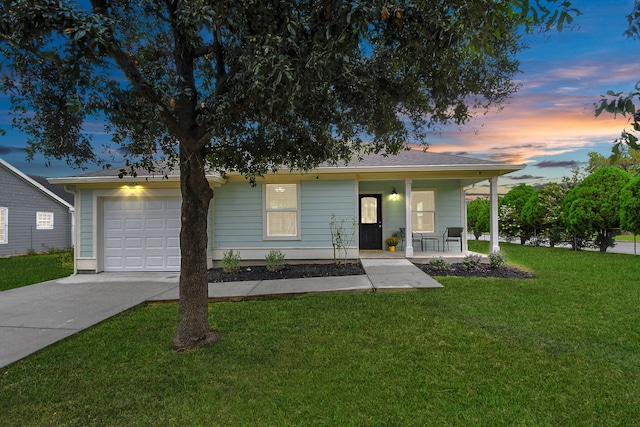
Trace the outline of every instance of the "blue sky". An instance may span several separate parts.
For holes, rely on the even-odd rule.
[[[640,78],[640,41],[627,39],[623,33],[627,26],[626,17],[633,8],[634,0],[574,0],[573,4],[584,13],[562,31],[527,36],[528,49],[519,54],[522,73],[516,78],[522,85],[520,90],[501,111],[493,110],[487,115],[480,116],[461,128],[444,128],[429,137],[430,150],[528,165],[525,169],[500,180],[503,191],[522,182],[533,185],[556,181],[569,174],[573,167],[583,165],[590,150],[609,155],[614,138],[618,138],[627,121],[621,117],[604,116],[594,119],[593,104],[608,90],[629,92]],[[67,176],[83,172],[70,169],[64,162],[53,161],[47,168],[41,156],[30,163],[25,160],[24,148],[26,137],[11,128],[6,96],[0,95],[0,128],[7,131],[6,136],[0,136],[0,157],[26,173],[50,177]],[[86,129],[93,133],[97,148],[108,138],[96,124]]]

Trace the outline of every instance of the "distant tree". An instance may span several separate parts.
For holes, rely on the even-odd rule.
[[[524,184],[520,184],[512,189],[502,198],[499,210],[499,215],[500,233],[504,236],[510,239],[516,238],[520,238],[521,244],[524,244],[530,239],[534,232],[534,228],[524,222],[522,218],[522,212],[523,208],[529,199],[536,191],[534,187]]]
[[[548,240],[550,246],[553,247],[558,243],[562,241],[563,231],[563,227],[561,219],[563,200],[569,190],[565,185],[554,183],[547,183],[535,192],[531,196],[522,209],[522,220],[529,226],[537,230],[538,236]]]
[[[640,150],[629,149],[627,146],[622,146],[617,154],[611,154],[608,158],[596,152],[589,152],[588,155],[589,158],[588,163],[584,168],[585,172],[589,174],[602,167],[606,167],[611,166],[618,167],[634,175],[640,173]]]
[[[640,234],[640,175],[631,179],[629,183],[622,189],[620,196],[620,212],[621,228],[634,234]]]
[[[620,194],[622,189],[631,180],[631,175],[622,169],[614,167],[605,167],[597,170],[568,192],[563,202],[563,220],[569,232],[579,237],[592,240],[593,244],[603,253],[614,244],[614,238],[620,225],[620,209],[621,205]]]
[[[484,198],[477,198],[467,205],[467,228],[472,231],[477,241],[481,237],[484,232],[488,232],[490,227],[490,202]]]
[[[214,342],[218,337],[209,324],[207,269],[207,218],[213,192],[207,180],[207,173],[237,171],[252,181],[276,169],[308,170],[324,162],[348,161],[362,152],[398,153],[408,142],[425,143],[426,131],[440,123],[465,123],[474,112],[501,103],[517,90],[518,53],[523,47],[522,32],[569,23],[578,12],[568,1],[422,0],[389,3],[385,1],[195,0],[89,0],[11,0],[0,3],[0,53],[3,57],[0,88],[10,96],[15,126],[30,134],[29,153],[42,152],[48,158],[64,159],[74,166],[101,160],[84,125],[89,121],[105,121],[114,143],[107,150],[126,154],[129,166],[121,173],[130,173],[137,165],[153,172],[159,159],[179,166],[182,209],[179,322],[172,345],[179,350]]]
[[[626,94],[622,92],[608,91],[606,95],[602,95],[600,101],[595,104],[595,113],[596,117],[600,116],[604,111],[615,116],[619,114],[628,119],[630,129],[624,129],[621,134],[621,137],[616,140],[612,150],[614,158],[620,156],[625,145],[634,150],[640,150],[640,144],[637,143],[640,136],[640,109],[637,108],[636,103],[640,101],[640,80],[635,84],[635,89]],[[631,13],[627,15],[628,27],[625,33],[629,38],[640,39],[640,0],[636,0]]]

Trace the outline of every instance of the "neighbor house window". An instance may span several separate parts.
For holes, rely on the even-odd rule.
[[[5,207],[0,207],[0,244],[8,244],[8,209]]]
[[[412,215],[412,228],[413,232],[422,233],[435,233],[435,191],[420,191],[412,191],[411,195]]]
[[[297,238],[299,234],[298,225],[299,215],[298,184],[265,184],[265,238],[282,238],[286,239]]]
[[[36,221],[36,230],[48,230],[54,228],[54,216],[52,212],[37,212]]]

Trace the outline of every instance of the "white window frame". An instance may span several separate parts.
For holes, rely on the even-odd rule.
[[[263,240],[301,240],[301,210],[300,183],[265,183],[263,186]],[[282,208],[278,209],[269,207],[267,197],[267,187],[272,186],[276,187],[280,185],[294,185],[296,189],[296,208]],[[291,212],[295,213],[295,217],[296,235],[269,235],[269,230],[268,217],[270,212]]]
[[[38,211],[36,214],[36,230],[54,230],[54,213],[52,212]]]
[[[0,214],[1,212],[0,218],[3,221],[0,221],[0,244],[8,244],[8,208],[6,207],[0,207]]]
[[[411,205],[412,225],[412,232],[433,235],[437,234],[437,197],[437,193],[435,189],[424,188],[422,189],[418,189],[412,190],[412,203],[413,205],[414,195],[417,193],[424,193],[429,192],[433,193],[433,209],[421,210],[414,210]],[[414,221],[413,217],[414,213],[433,213],[433,231],[417,230]]]

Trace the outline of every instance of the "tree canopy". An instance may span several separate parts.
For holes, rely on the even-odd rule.
[[[483,198],[476,198],[467,205],[467,228],[472,231],[477,241],[482,235],[482,233],[490,231],[490,202]]]
[[[595,104],[595,112],[596,118],[605,112],[615,115],[619,114],[627,118],[630,128],[622,131],[620,138],[617,139],[612,150],[615,158],[621,155],[624,144],[635,150],[640,150],[640,145],[638,142],[640,127],[640,109],[635,105],[640,99],[640,80],[635,84],[635,89],[627,93],[609,90],[606,95],[602,95],[600,101]],[[627,15],[628,27],[625,33],[629,38],[640,40],[640,0],[636,0],[633,7],[632,11]]]
[[[631,175],[622,169],[615,167],[605,167],[597,170],[568,192],[563,203],[563,221],[570,232],[586,238],[593,237],[601,252],[605,252],[607,248],[614,244],[613,237],[617,233],[620,226],[620,192],[630,180]]]
[[[640,234],[640,174],[631,179],[627,185],[622,190],[620,196],[620,215],[621,227],[625,230],[633,233],[634,234]]]
[[[319,0],[295,1],[116,0],[66,1],[48,0],[3,0],[0,18],[0,52],[4,56],[1,89],[10,96],[15,126],[29,134],[29,149],[77,166],[103,160],[85,127],[89,121],[103,121],[114,142],[106,150],[123,153],[128,163],[153,170],[159,158],[179,165],[182,200],[180,319],[174,342],[175,348],[187,348],[217,339],[208,322],[206,270],[206,217],[212,195],[205,173],[237,171],[252,179],[278,168],[309,169],[321,163],[348,160],[360,150],[396,153],[408,143],[423,144],[429,128],[441,123],[463,123],[476,111],[500,104],[518,88],[512,79],[518,71],[517,52],[523,48],[522,31],[568,24],[578,12],[568,1],[476,0],[430,0],[387,2]]]
[[[519,237],[523,245],[533,234],[534,228],[522,220],[522,212],[525,205],[531,196],[534,195],[536,190],[532,186],[525,184],[521,184],[511,189],[501,200],[499,210],[500,228],[500,232],[509,239]]]
[[[561,241],[561,230],[563,226],[561,221],[562,203],[568,191],[566,186],[556,183],[547,183],[533,193],[522,208],[522,221],[530,227],[534,228],[538,232],[539,236],[548,240],[551,248]]]

